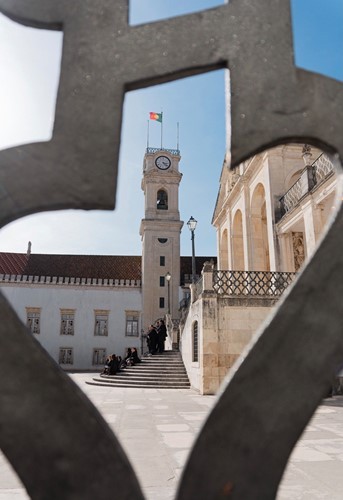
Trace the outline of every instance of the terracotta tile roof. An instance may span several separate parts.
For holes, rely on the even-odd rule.
[[[17,275],[24,274],[23,270],[27,264],[28,258],[27,254],[15,253],[0,253],[0,274],[10,274]]]
[[[0,274],[13,274],[33,276],[69,277],[82,278],[122,279],[137,280],[141,280],[141,256],[71,255],[41,254],[32,254],[28,257],[26,254],[12,253],[0,253]],[[181,284],[185,283],[185,275],[191,275],[192,271],[192,261],[191,257],[186,256],[180,258],[180,266]],[[204,262],[212,260],[216,263],[216,257],[196,257],[196,274],[200,275]]]
[[[20,274],[36,276],[47,276],[85,278],[120,279],[141,280],[141,256],[105,256],[83,255],[65,255],[43,254],[32,254],[28,257],[24,254],[10,254],[0,253],[0,272],[3,274]]]

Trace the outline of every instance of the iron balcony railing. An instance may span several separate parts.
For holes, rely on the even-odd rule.
[[[213,271],[213,288],[218,294],[222,294],[239,297],[243,296],[246,297],[279,297],[294,280],[297,274],[293,272],[252,271],[240,271],[229,270],[225,271]]]
[[[321,154],[316,161],[312,164],[313,169],[314,177],[315,184],[319,184],[324,180],[330,175],[331,175],[334,170],[334,167],[330,159],[329,159],[327,155],[323,154]]]
[[[327,156],[322,153],[312,164],[306,167],[301,173],[300,177],[280,199],[281,211],[281,217],[284,215],[297,205],[301,199],[303,197],[308,193],[313,190],[315,186],[319,184],[329,176],[334,170],[333,164]]]

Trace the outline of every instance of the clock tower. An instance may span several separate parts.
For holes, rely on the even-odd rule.
[[[145,205],[144,217],[141,222],[140,233],[142,241],[142,288],[143,310],[143,325],[144,331],[159,318],[163,318],[169,312],[172,318],[176,318],[178,313],[180,277],[180,234],[183,224],[180,220],[178,201],[179,187],[182,175],[179,171],[180,154],[179,150],[147,148],[144,158],[143,167],[143,177],[141,186],[144,193]]]

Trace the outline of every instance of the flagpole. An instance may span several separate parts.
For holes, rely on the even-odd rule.
[[[147,120],[147,150],[149,147],[149,120]]]
[[[179,122],[177,122],[177,150],[179,150]]]
[[[161,110],[161,149],[163,149],[163,113]]]

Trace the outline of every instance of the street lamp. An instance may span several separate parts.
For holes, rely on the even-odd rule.
[[[167,281],[168,302],[168,314],[170,314],[170,281],[172,276],[171,275],[168,271],[165,277]]]
[[[191,216],[187,224],[188,227],[191,232],[192,250],[192,283],[194,284],[196,280],[196,275],[195,256],[195,252],[194,235],[197,224],[197,221]]]

